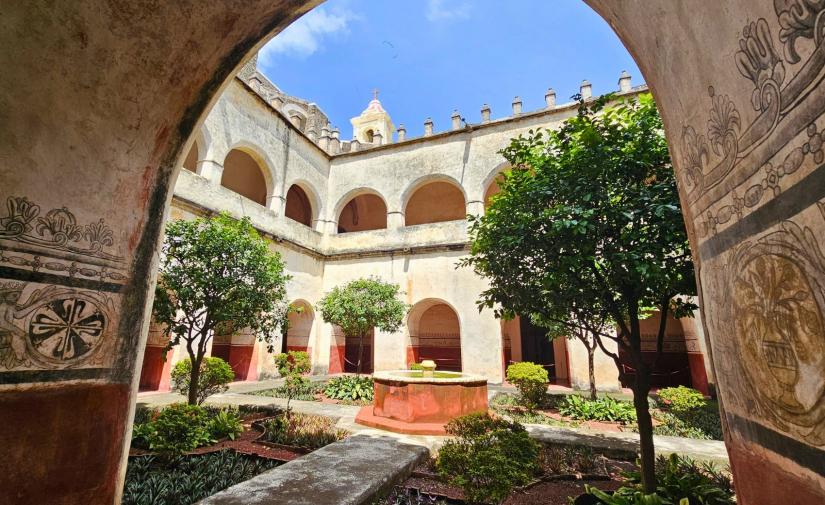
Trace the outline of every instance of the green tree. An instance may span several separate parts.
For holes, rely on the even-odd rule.
[[[190,404],[197,404],[199,377],[209,341],[218,327],[247,328],[272,348],[272,340],[277,330],[283,323],[287,311],[285,285],[289,277],[284,272],[284,266],[279,254],[269,250],[267,243],[253,228],[248,218],[238,221],[224,213],[216,217],[173,221],[167,224],[165,240],[161,250],[160,269],[153,309],[154,320],[164,326],[164,332],[169,338],[167,349],[184,342],[192,364],[188,400]]]
[[[657,334],[657,357],[662,349],[667,314],[679,317],[688,316],[695,306],[678,295],[695,295],[696,289],[693,267],[676,184],[660,117],[650,94],[640,96],[638,100],[605,107],[608,97],[580,106],[578,115],[567,120],[558,131],[534,131],[515,139],[501,152],[513,167],[500,183],[501,193],[494,198],[485,216],[471,218],[472,253],[464,263],[492,282],[482,295],[479,306],[494,308],[500,316],[515,313],[536,314],[539,320],[551,321],[572,331],[585,330],[592,334],[600,348],[615,361],[620,372],[624,363],[637,370],[632,385],[640,433],[643,486],[646,493],[655,491],[653,438],[648,396],[654,363],[642,358],[640,323],[654,308],[660,310],[662,322]],[[616,333],[593,327],[578,315],[591,306],[619,327]],[[618,353],[611,352],[604,343],[614,340],[630,362],[623,363]]]
[[[325,322],[339,326],[347,336],[358,336],[358,358],[356,368],[357,374],[361,373],[363,353],[363,341],[366,335],[375,328],[387,332],[394,332],[399,329],[410,306],[398,299],[400,289],[398,285],[387,283],[375,278],[362,278],[334,288],[317,304]]]

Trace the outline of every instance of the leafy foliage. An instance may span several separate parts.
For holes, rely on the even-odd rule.
[[[600,348],[621,365],[620,356],[603,345],[605,340],[613,340],[636,372],[633,387],[639,426],[646,492],[655,490],[653,436],[647,398],[650,388],[651,364],[643,359],[639,321],[648,315],[651,309],[659,309],[662,318],[688,316],[696,306],[679,295],[694,296],[696,291],[694,271],[678,193],[661,120],[650,95],[642,95],[636,100],[605,108],[610,96],[580,105],[578,116],[569,119],[556,131],[538,130],[517,138],[501,152],[512,167],[499,183],[501,190],[484,215],[470,218],[471,253],[463,263],[490,280],[490,288],[483,292],[478,305],[494,309],[497,316],[531,315],[538,320],[592,333]],[[610,320],[618,326],[618,335],[591,327],[591,321]],[[664,332],[663,324],[656,338],[660,350]]]
[[[326,383],[307,381],[306,383],[292,391],[293,399],[305,401],[316,401],[316,394],[323,392]],[[259,396],[268,396],[278,398],[287,398],[289,393],[286,387],[282,385],[275,388],[252,392],[251,394]]]
[[[477,503],[497,503],[504,499],[515,486],[527,484],[533,477],[537,470],[538,445],[530,438],[523,426],[483,414],[471,414],[452,420],[446,427],[447,433],[457,438],[448,440],[440,450],[436,462],[436,467],[440,475],[452,484],[461,488],[469,501]]]
[[[682,386],[674,388],[667,388],[660,390],[658,394],[661,411],[655,412],[654,415],[661,424],[653,428],[656,434],[702,439],[722,440],[722,429],[717,402],[707,401],[699,391]]]
[[[665,388],[658,391],[657,395],[661,402],[669,410],[675,413],[687,412],[696,408],[704,407],[707,403],[702,393],[697,390],[683,386]]]
[[[636,412],[633,404],[629,402],[618,400],[607,396],[599,398],[596,400],[590,400],[579,395],[568,395],[559,403],[559,411],[562,415],[581,420],[588,420],[629,423],[636,421]]]
[[[199,406],[178,403],[167,406],[160,411],[151,422],[145,424],[139,430],[146,441],[149,449],[167,455],[179,455],[197,448],[214,442],[209,429],[209,418],[206,410]]]
[[[407,304],[398,299],[400,289],[398,285],[387,283],[375,278],[363,278],[354,280],[342,286],[336,287],[322,298],[318,306],[324,321],[340,327],[346,335],[358,337],[359,341],[357,371],[360,375],[361,369],[364,337],[376,328],[385,332],[394,332],[399,329],[409,308]]]
[[[441,498],[435,496],[424,494],[420,490],[407,487],[396,486],[388,495],[372,503],[372,505],[449,505],[448,502]]]
[[[171,504],[186,505],[195,503],[222,490],[251,478],[278,465],[278,462],[239,454],[232,451],[221,451],[209,454],[179,457],[169,461],[151,456],[130,457],[128,462],[122,501],[123,505],[148,505]]]
[[[327,417],[302,414],[294,414],[288,417],[280,416],[269,419],[265,422],[265,440],[274,443],[299,447],[314,450],[347,437],[348,432],[335,428],[336,420]]]
[[[735,504],[733,485],[729,476],[710,463],[699,463],[687,457],[672,454],[668,457],[662,456],[657,457],[655,469],[658,483],[656,494],[660,501],[649,502],[656,504],[704,505],[731,505]],[[643,495],[641,488],[641,475],[637,472],[626,473],[631,485],[620,488],[610,497],[590,488],[588,492],[596,496],[606,505],[618,505],[642,503],[646,505],[648,502],[638,501],[638,497]]]
[[[607,475],[606,459],[603,455],[594,453],[593,449],[588,446],[556,445],[544,444],[541,449],[539,455],[539,467],[547,474],[553,475],[564,474],[577,474],[581,473]]]
[[[228,384],[234,380],[234,372],[226,361],[217,357],[204,357],[201,363],[195,389],[196,403],[200,406],[209,396],[228,390]],[[192,388],[191,384],[192,372],[192,360],[188,358],[177,362],[171,373],[172,388],[181,394],[188,396]]]
[[[218,440],[225,438],[233,440],[242,433],[244,429],[239,411],[235,408],[227,408],[219,410],[210,416],[208,427],[209,433],[213,439]]]
[[[598,503],[605,505],[675,505],[672,501],[662,498],[657,493],[647,494],[636,489],[626,488],[621,488],[612,495],[603,492],[589,485],[585,485],[586,492],[596,497],[599,501]],[[689,505],[685,500],[681,500],[678,505]]]
[[[374,383],[372,377],[362,376],[342,376],[332,378],[327,382],[323,393],[329,398],[340,400],[351,400],[355,401],[359,400],[372,401],[374,394]]]
[[[530,411],[532,411],[543,403],[547,393],[548,374],[546,369],[540,365],[526,361],[513,364],[507,367],[506,374],[507,381],[513,384],[519,389],[521,404]]]
[[[303,351],[290,351],[287,353],[281,353],[275,356],[275,363],[280,374],[285,380],[283,387],[287,397],[286,416],[289,417],[291,413],[290,407],[290,403],[292,399],[305,389],[309,381],[305,376],[309,372],[311,367],[309,357],[307,353]]]
[[[271,346],[273,337],[286,318],[285,285],[289,277],[284,272],[284,266],[279,254],[270,250],[267,242],[258,235],[247,218],[238,221],[223,213],[217,217],[172,221],[167,224],[165,241],[162,247],[159,274],[153,309],[154,320],[163,326],[164,332],[169,338],[168,349],[184,341],[192,363],[189,396],[189,404],[197,403],[195,385],[199,384],[200,364],[205,355],[209,340],[217,329],[230,330],[247,329]]]

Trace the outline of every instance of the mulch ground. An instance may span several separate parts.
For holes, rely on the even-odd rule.
[[[252,427],[252,422],[269,416],[261,413],[246,416],[243,420],[244,431],[234,440],[225,439],[215,444],[198,448],[188,453],[192,455],[210,453],[226,449],[230,449],[240,453],[285,462],[291,461],[306,454],[306,451],[291,450],[281,447],[272,447],[254,442],[261,436],[261,432]],[[129,455],[136,456],[153,454],[149,451],[135,448],[131,448]]]

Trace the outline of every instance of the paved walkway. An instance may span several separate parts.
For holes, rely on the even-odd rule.
[[[608,452],[628,454],[638,452],[638,434],[630,432],[607,432],[575,428],[527,424],[527,428],[532,437],[547,442],[572,445],[586,445]],[[338,419],[337,426],[356,434],[393,439],[400,443],[423,446],[434,452],[442,445],[447,437],[398,434],[366,427],[355,423],[354,419],[361,407],[308,401],[292,400],[291,405],[296,412],[325,416]],[[657,454],[667,455],[673,453],[686,455],[698,460],[710,461],[724,465],[730,464],[724,442],[657,435],[653,437]],[[233,383],[228,392],[211,396],[206,402],[211,405],[246,405],[284,408],[287,404],[285,399],[245,394],[250,392],[273,388],[282,383],[281,378],[267,381]],[[160,406],[183,401],[184,397],[176,393],[141,393],[138,397],[138,406]],[[510,386],[490,386],[490,397],[499,392],[514,392]]]

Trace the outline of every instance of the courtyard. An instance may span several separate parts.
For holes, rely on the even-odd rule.
[[[0,504],[269,504],[818,505],[825,502],[825,260],[821,236],[825,221],[823,4],[816,0],[700,2],[586,0],[554,3],[433,0],[387,4],[348,0],[124,2],[119,0],[35,1],[2,8],[0,42],[0,370]]]

